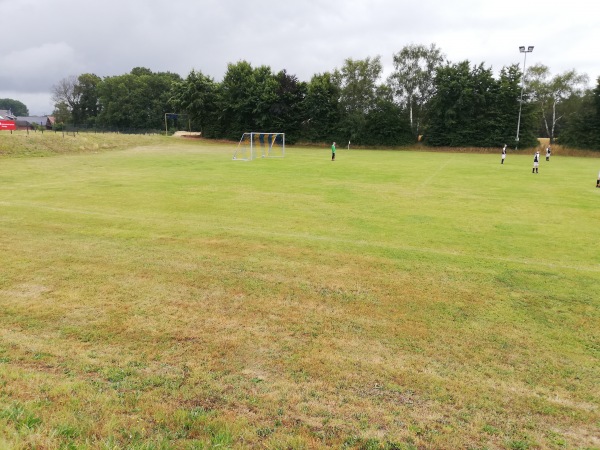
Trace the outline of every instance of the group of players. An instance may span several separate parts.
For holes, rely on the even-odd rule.
[[[532,173],[539,173],[539,168],[540,152],[536,151],[534,154]],[[507,145],[505,144],[502,150],[501,163],[503,165],[506,157],[507,151],[506,152]],[[546,161],[549,161],[550,159],[551,154],[551,150],[550,146],[547,146],[546,151]],[[599,174],[599,178],[600,180],[600,176]]]
[[[532,173],[539,173],[539,168],[540,152],[536,151],[534,154]],[[503,164],[506,157],[506,151],[507,145],[505,144],[502,150],[501,164]],[[550,146],[547,146],[546,151],[546,161],[550,161],[551,150]],[[600,188],[600,172],[599,172],[596,185],[596,188]]]
[[[539,168],[540,152],[537,150],[534,154],[532,173],[539,173]],[[501,164],[504,164],[507,152],[506,150],[507,146],[505,143],[502,151]],[[331,148],[332,154],[332,161],[336,160],[335,159],[336,148],[336,144],[334,141]],[[550,161],[551,151],[550,146],[547,146],[545,155],[546,157],[546,161]],[[599,172],[597,181],[596,188],[600,188],[600,172]]]
[[[540,153],[538,149],[533,155],[533,169],[531,169],[531,173],[538,173],[539,168],[540,164]],[[504,160],[506,159],[506,145],[505,143],[502,149],[502,159],[500,164],[504,164]],[[546,149],[546,161],[550,161],[550,156],[552,152],[549,145]],[[600,172],[598,172],[598,178],[596,181],[596,187],[600,189]]]

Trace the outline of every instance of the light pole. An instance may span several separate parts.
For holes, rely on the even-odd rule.
[[[521,91],[519,105],[519,111],[517,128],[516,139],[516,143],[515,150],[517,150],[519,141],[519,133],[520,127],[521,115],[523,96],[525,77],[525,73],[526,57],[527,53],[531,53],[535,46],[527,46],[527,50],[525,46],[520,46],[519,49],[520,53],[524,53],[523,76],[521,86]]]

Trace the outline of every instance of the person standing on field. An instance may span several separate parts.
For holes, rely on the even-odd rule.
[[[599,172],[597,180],[596,188],[600,188],[600,172]]]
[[[336,144],[334,141],[331,147],[332,157],[332,161],[336,160],[335,159],[336,149]]]
[[[536,151],[535,155],[534,153],[534,159],[532,173],[540,173],[538,172],[539,162],[539,151]]]
[[[546,151],[546,161],[549,161],[550,160],[551,150],[550,146],[547,146]]]
[[[504,161],[506,157],[506,149],[507,145],[505,143],[504,146],[502,150],[501,164],[504,164]]]

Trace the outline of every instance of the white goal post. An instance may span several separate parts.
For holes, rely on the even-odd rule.
[[[233,155],[233,160],[250,161],[259,157],[264,158],[281,158],[285,156],[285,133],[271,132],[248,132],[243,134]]]

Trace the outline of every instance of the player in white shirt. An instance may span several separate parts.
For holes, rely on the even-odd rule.
[[[538,172],[539,162],[539,151],[536,151],[535,155],[534,153],[534,159],[532,173],[540,173]]]

